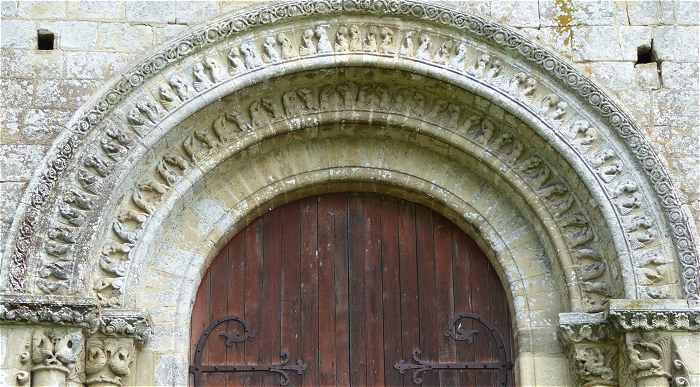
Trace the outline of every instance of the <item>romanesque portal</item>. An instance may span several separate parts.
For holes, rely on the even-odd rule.
[[[56,141],[26,190],[10,230],[2,262],[0,319],[9,350],[3,359],[4,380],[19,385],[180,385],[217,380],[216,366],[238,368],[231,378],[260,378],[267,383],[319,383],[326,378],[345,384],[401,377],[410,384],[468,384],[462,377],[514,385],[657,386],[682,385],[698,374],[696,332],[699,328],[697,231],[662,162],[643,131],[603,90],[565,61],[512,30],[482,18],[428,2],[330,0],[264,4],[215,18],[170,42],[115,79],[80,108]],[[287,222],[317,222],[315,240],[299,225],[298,249],[282,249]],[[404,267],[390,262],[415,259],[415,285],[405,285]],[[460,265],[479,265],[480,280],[458,287],[471,273]],[[323,259],[342,244],[348,248],[334,257],[349,264],[331,265]],[[454,371],[470,361],[493,371]],[[465,291],[487,293],[466,306]],[[315,215],[282,214],[316,206]],[[399,235],[375,227],[397,222]],[[284,264],[294,250],[300,254],[297,266]],[[344,223],[320,211],[331,206]],[[402,220],[415,226],[401,235]],[[323,244],[332,230],[339,239]],[[464,343],[478,349],[463,354]],[[411,207],[413,219],[400,210]],[[415,243],[415,252],[401,245]],[[470,259],[456,259],[468,250]]]

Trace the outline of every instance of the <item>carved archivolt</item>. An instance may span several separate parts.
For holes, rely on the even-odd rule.
[[[328,112],[373,112],[423,121],[459,134],[509,166],[545,203],[576,260],[578,282],[589,303],[587,310],[600,310],[615,288],[619,275],[609,271],[616,254],[632,257],[635,283],[651,298],[670,298],[672,252],[660,236],[672,234],[686,296],[697,299],[697,255],[688,217],[654,151],[634,124],[597,88],[568,65],[509,30],[452,10],[418,2],[307,1],[260,8],[217,20],[167,47],[122,77],[72,123],[70,132],[58,139],[48,165],[33,182],[23,214],[15,224],[9,260],[8,283],[13,291],[27,291],[29,255],[37,255],[35,287],[46,294],[71,293],[81,290],[79,267],[92,243],[101,243],[99,265],[101,274],[91,286],[102,304],[114,306],[119,304],[132,253],[148,220],[193,166],[246,133],[267,130],[281,121],[302,127],[329,120]],[[426,90],[368,82],[349,82],[279,90],[229,109],[205,126],[193,128],[184,140],[158,155],[151,174],[138,182],[112,212],[104,208],[115,185],[175,112],[228,84],[234,84],[264,71],[324,63],[330,55],[349,62],[372,57],[378,67],[397,62],[407,70],[426,66],[454,85],[462,78],[472,80],[535,115],[552,131],[553,138],[567,144],[590,178],[587,189],[601,192],[595,199],[609,202],[625,247],[612,254],[609,246],[600,246],[599,221],[591,219],[566,179],[558,175],[558,167],[531,150],[516,132],[482,114],[474,114],[460,101],[436,97]],[[107,240],[101,241],[95,235],[108,212],[111,226]],[[498,49],[511,51],[537,70],[531,71],[503,55]],[[398,25],[373,17],[389,14],[415,21]],[[274,22],[284,20],[294,25],[276,28]],[[322,20],[314,22],[297,17],[312,15]],[[627,148],[622,150],[615,135],[623,139]],[[656,197],[649,197],[649,185],[654,188]],[[658,206],[662,207],[666,217],[658,216]],[[173,62],[181,62],[176,71],[170,67]],[[347,15],[347,19],[330,19],[338,15]],[[567,93],[556,82],[566,83]]]
[[[251,132],[295,122],[295,129],[299,129],[307,123],[316,126],[346,118],[350,120],[362,113],[372,113],[375,123],[410,119],[430,124],[458,134],[498,159],[522,179],[543,202],[559,225],[580,268],[579,277],[583,289],[586,294],[587,310],[600,310],[613,291],[606,270],[607,265],[587,212],[579,203],[580,199],[565,179],[534,150],[524,145],[526,140],[505,123],[493,120],[456,99],[448,100],[423,90],[381,82],[361,83],[347,80],[342,82],[279,90],[245,102],[229,102],[227,111],[212,119],[208,125],[193,129],[182,129],[184,139],[181,144],[169,148],[155,164],[150,174],[142,176],[119,206],[101,252],[100,265],[102,275],[95,284],[98,300],[107,305],[119,305],[123,288],[111,284],[121,284],[126,276],[131,254],[153,213],[193,165],[206,162],[214,155],[220,154],[225,147]],[[564,128],[570,137],[576,136],[570,128]]]

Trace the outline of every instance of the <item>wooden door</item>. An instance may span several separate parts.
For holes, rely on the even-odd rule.
[[[504,291],[495,272],[474,241],[442,216],[420,205],[379,195],[341,193],[308,198],[276,208],[253,222],[230,241],[213,261],[200,286],[192,313],[191,346],[192,350],[191,371],[228,371],[197,374],[196,386],[280,385],[287,381],[291,385],[414,386],[489,386],[514,383],[510,369],[511,349],[511,324]],[[443,369],[434,365],[474,364],[500,364],[501,370]]]

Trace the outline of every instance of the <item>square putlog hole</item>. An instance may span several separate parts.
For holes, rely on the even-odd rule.
[[[55,34],[49,30],[43,29],[39,29],[37,32],[37,44],[39,50],[54,50]]]

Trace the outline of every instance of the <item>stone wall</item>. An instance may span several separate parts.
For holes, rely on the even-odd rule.
[[[6,237],[16,208],[26,184],[54,138],[65,126],[73,112],[109,79],[117,75],[131,63],[148,54],[149,50],[193,25],[246,5],[251,2],[93,2],[87,1],[55,2],[8,1],[2,0],[0,88],[3,97],[0,101],[0,256],[5,247]],[[675,1],[611,1],[541,0],[536,2],[483,1],[454,3],[460,8],[517,28],[538,42],[558,52],[599,83],[621,102],[647,132],[657,146],[691,208],[695,219],[700,219],[700,183],[697,171],[700,167],[698,108],[698,3]],[[37,51],[37,29],[46,29],[56,34],[55,50]],[[636,64],[639,47],[653,49],[652,63]]]

